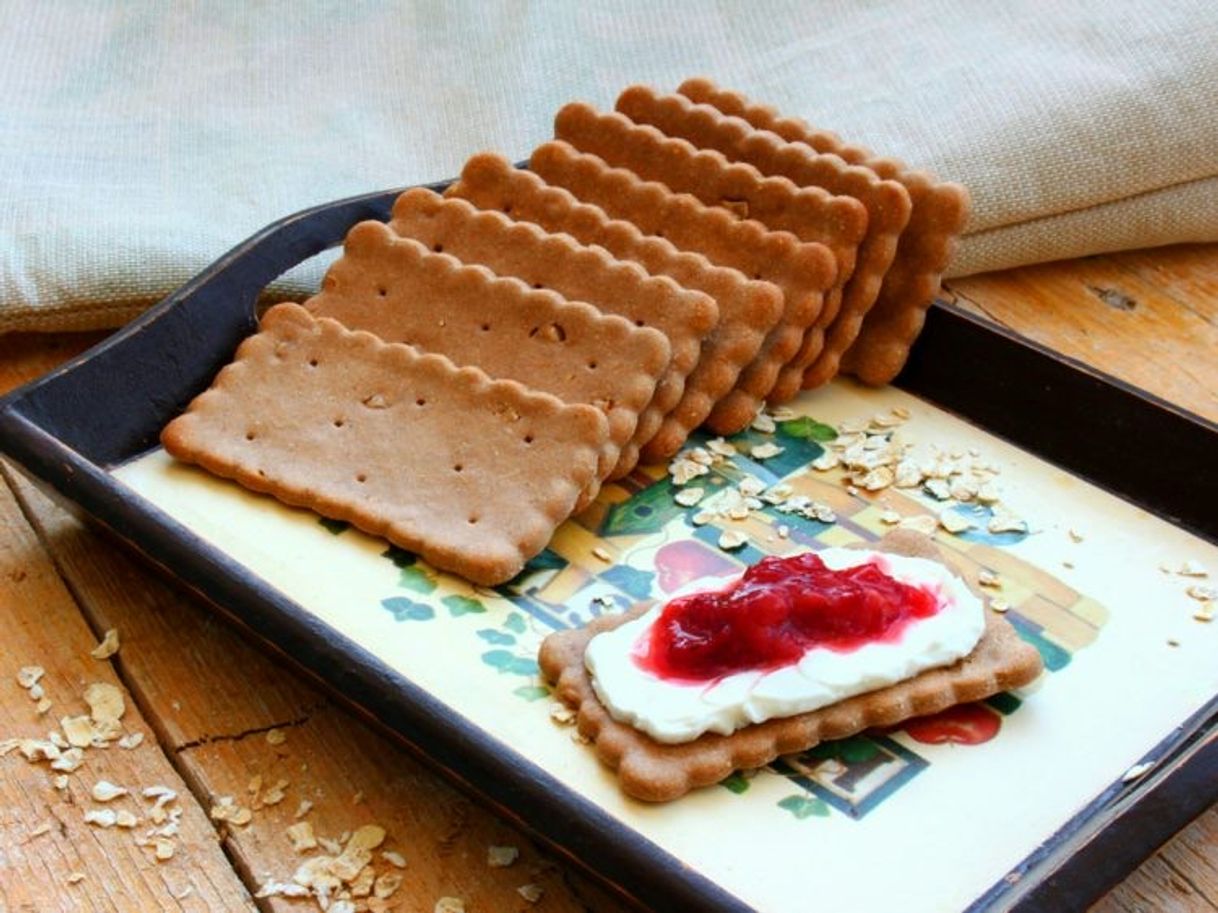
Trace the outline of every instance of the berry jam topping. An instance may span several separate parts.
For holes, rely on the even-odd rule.
[[[748,569],[740,579],[720,591],[697,593],[671,600],[632,652],[634,661],[643,669],[663,679],[706,682],[741,671],[769,671],[798,662],[813,647],[847,653],[872,642],[896,642],[910,622],[934,615],[940,606],[936,588],[912,586],[893,579],[882,568],[882,558],[839,570],[828,569],[816,552],[783,558],[768,557]]]

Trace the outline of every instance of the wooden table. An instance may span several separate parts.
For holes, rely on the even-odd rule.
[[[379,823],[406,861],[403,884],[391,899],[392,909],[430,911],[441,896],[462,898],[469,913],[512,910],[619,911],[624,905],[536,846],[524,834],[455,791],[412,756],[221,623],[209,609],[58,508],[6,465],[0,499],[0,737],[44,735],[62,717],[88,712],[80,696],[91,681],[114,682],[126,696],[126,730],[145,734],[142,746],[91,751],[64,790],[55,789],[45,764],[30,764],[15,751],[0,759],[0,911],[315,910],[311,901],[253,898],[265,879],[287,880],[301,861],[285,833],[304,799],[314,804],[306,816],[319,835],[335,838],[364,824]],[[948,291],[962,305],[1218,421],[1218,246],[1193,246],[1091,258],[954,281]],[[1172,839],[1096,906],[1099,911],[1218,911],[1218,810],[1216,805]],[[135,832],[83,823],[91,786],[101,778],[134,789],[164,784],[177,792],[182,815],[173,858],[160,862],[133,841]],[[0,337],[0,392],[32,379],[100,339],[100,334]],[[226,795],[239,806],[258,806],[250,788],[260,776],[262,799],[277,780],[287,780],[283,801],[256,808],[248,825],[215,823],[208,813]],[[45,666],[42,687],[54,705],[42,718],[15,679],[19,666]],[[119,630],[123,648],[112,660],[94,660],[88,653],[108,628]],[[488,867],[488,845],[516,845],[521,856],[511,867]],[[534,905],[516,893],[521,884],[540,884],[545,895]],[[124,796],[108,807],[146,812],[150,803]]]

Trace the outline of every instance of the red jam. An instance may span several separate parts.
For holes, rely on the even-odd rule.
[[[814,552],[784,558],[768,557],[746,570],[741,578],[722,590],[692,594],[669,601],[646,638],[636,645],[633,657],[638,666],[663,679],[707,681],[742,671],[769,671],[795,663],[814,646],[847,653],[871,642],[897,640],[910,622],[936,614],[939,604],[934,589],[901,583],[884,572],[879,559],[843,570],[830,570]]]

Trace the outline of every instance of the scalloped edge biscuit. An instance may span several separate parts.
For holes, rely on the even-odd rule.
[[[669,339],[672,357],[650,403],[639,416],[636,429],[608,479],[624,476],[637,464],[639,448],[654,437],[666,415],[676,407],[683,395],[687,376],[697,367],[704,339],[712,332],[719,319],[719,307],[707,294],[683,287],[667,276],[652,276],[637,263],[616,259],[601,247],[583,245],[567,234],[547,232],[535,223],[514,221],[498,211],[477,209],[468,201],[454,197],[446,199],[426,188],[413,188],[396,200],[389,227],[400,236],[413,238],[425,246],[489,268],[498,275],[516,277],[535,288],[548,288],[571,300],[583,301],[606,313],[617,314],[640,326],[651,326]]]
[[[614,720],[597,698],[583,660],[587,642],[598,633],[615,628],[648,610],[647,602],[622,615],[601,616],[583,628],[549,634],[538,655],[542,673],[561,701],[578,711],[578,731],[593,742],[598,758],[616,772],[624,793],[648,802],[671,801],[698,787],[716,784],[735,770],[762,767],[781,755],[805,751],[823,741],[847,737],[872,727],[895,725],[911,718],[938,712],[956,704],[978,700],[1032,682],[1044,667],[1037,649],[1023,641],[1008,622],[987,609],[985,633],[971,654],[950,666],[929,670],[901,683],[844,700],[819,710],[748,726],[727,736],[708,733],[686,744],[661,744],[641,732]],[[909,531],[896,531],[867,546],[897,554],[943,560],[932,540]]]
[[[953,256],[958,237],[964,230],[971,209],[968,190],[958,183],[940,180],[925,171],[914,170],[898,159],[878,156],[867,148],[845,142],[835,133],[815,128],[796,118],[782,117],[772,108],[750,102],[744,95],[719,88],[709,79],[697,78],[684,81],[677,91],[697,102],[706,103],[792,142],[803,142],[820,152],[836,154],[848,163],[868,167],[880,177],[897,181],[908,190],[912,206],[910,219],[873,307],[865,319],[858,338],[843,357],[842,368],[865,382],[878,385],[890,382],[903,367],[910,347],[924,324],[925,313],[939,292],[942,275]]]
[[[826,292],[834,284],[837,262],[824,244],[803,242],[788,231],[772,231],[754,220],[740,220],[721,208],[707,206],[690,194],[676,194],[659,182],[645,181],[627,169],[613,168],[595,155],[583,153],[558,139],[536,148],[530,158],[529,169],[551,185],[564,187],[580,200],[600,207],[611,217],[633,222],[645,234],[664,237],[678,248],[704,254],[712,263],[740,270],[744,275],[775,284],[784,293],[783,317],[767,336],[757,357],[742,372],[733,391],[718,404],[707,424],[716,425],[718,416],[756,408],[767,394],[774,394],[780,374],[802,347],[805,335],[820,316]],[[793,397],[800,390],[797,382],[786,399]]]
[[[611,430],[596,479],[580,503],[580,509],[594,498],[601,480],[617,465],[636,428],[638,417],[652,400],[656,384],[668,366],[671,353],[667,338],[656,329],[640,328],[620,316],[603,314],[591,305],[570,301],[553,291],[533,289],[517,278],[497,276],[483,266],[465,264],[448,254],[435,252],[412,239],[400,237],[382,222],[368,221],[355,225],[347,235],[342,256],[326,271],[321,291],[303,305],[316,316],[333,318],[351,329],[368,330],[388,342],[401,342],[444,355],[458,364],[476,365],[494,378],[513,380],[571,403],[588,403],[604,410]]]
[[[803,387],[821,386],[837,375],[842,356],[857,337],[866,316],[876,302],[884,277],[893,262],[900,236],[910,220],[911,200],[906,188],[897,181],[881,179],[872,169],[851,165],[835,154],[818,152],[803,142],[791,142],[772,132],[755,127],[746,120],[728,115],[711,105],[696,103],[680,93],[663,95],[646,86],[636,85],[621,92],[615,108],[637,123],[650,124],[670,136],[685,139],[697,147],[718,150],[729,160],[754,165],[762,174],[786,177],[798,186],[818,186],[835,195],[844,195],[859,200],[868,211],[867,233],[859,245],[854,272],[843,289],[841,305],[831,324],[821,324],[825,336],[820,353],[809,363],[805,357],[788,366],[775,390],[774,399],[781,402],[792,398]]]
[[[679,451],[693,430],[704,422],[717,402],[732,390],[742,369],[754,359],[767,333],[779,320],[783,304],[781,291],[771,283],[748,279],[737,270],[713,265],[701,254],[678,250],[665,239],[645,235],[629,221],[611,219],[598,207],[580,202],[568,190],[548,185],[537,175],[514,167],[505,157],[492,153],[481,153],[468,160],[459,179],[445,193],[466,199],[482,209],[495,209],[520,220],[535,222],[548,231],[569,233],[582,243],[600,245],[619,258],[637,262],[654,275],[667,275],[685,287],[705,292],[720,305],[720,321],[714,332],[704,341],[701,361],[688,379],[681,403],[666,417],[655,437],[643,447],[641,458],[647,462],[663,462]],[[750,415],[728,434],[743,429],[754,416]]]
[[[597,155],[613,166],[626,168],[645,179],[658,181],[676,192],[689,192],[706,204],[721,206],[743,218],[755,219],[772,229],[790,231],[802,240],[823,243],[832,251],[838,263],[838,273],[813,332],[805,337],[804,359],[815,350],[823,334],[816,331],[836,318],[841,304],[843,291],[855,269],[859,243],[866,237],[868,215],[866,207],[853,197],[835,195],[819,187],[797,187],[789,178],[765,175],[746,162],[731,162],[718,150],[697,148],[687,140],[668,136],[654,126],[637,124],[619,112],[602,113],[580,101],[562,107],[555,119],[555,134],[583,151]]]
[[[511,381],[493,380],[477,367],[459,368],[445,357],[398,344],[387,344],[369,332],[350,331],[334,320],[317,319],[297,304],[280,304],[265,312],[258,332],[245,340],[208,388],[162,431],[162,441],[169,454],[293,506],[307,507],[326,517],[346,522],[420,555],[432,565],[488,587],[511,579],[545,546],[595,475],[598,455],[609,432],[603,412],[587,405],[570,405]]]

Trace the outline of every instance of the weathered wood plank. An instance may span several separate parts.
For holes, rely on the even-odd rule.
[[[134,749],[86,749],[84,764],[69,776],[66,790],[53,788],[55,773],[46,763],[32,764],[15,751],[0,759],[0,911],[96,911],[231,910],[254,909],[250,897],[217,844],[216,832],[154,739],[148,737],[149,727],[128,694],[124,730],[145,733],[145,743]],[[0,615],[5,627],[0,642],[0,738],[45,738],[62,717],[89,713],[81,696],[89,683],[105,682],[122,687],[110,663],[88,656],[97,641],[7,488],[0,483]],[[146,821],[137,830],[101,829],[84,822],[84,811],[97,807],[89,792],[98,780],[106,780],[134,791],[161,783],[177,791],[183,813],[175,857],[159,863],[132,839],[149,827]],[[30,665],[42,665],[47,673],[40,683],[54,706],[43,716],[37,715],[34,702],[15,680],[19,668]],[[148,802],[124,796],[105,807],[124,808],[146,820]],[[74,872],[85,876],[77,884],[67,883]]]
[[[1158,251],[1140,251],[1046,264],[952,280],[948,285],[948,297],[970,310],[1217,422],[1218,418],[1218,245],[1195,245]]]
[[[121,659],[125,677],[200,801],[208,808],[229,795],[241,806],[255,804],[246,787],[258,776],[266,789],[281,779],[289,780],[282,803],[256,810],[249,826],[225,828],[225,847],[252,889],[270,879],[285,881],[306,857],[295,852],[285,832],[303,798],[314,804],[306,817],[319,835],[335,838],[364,824],[378,823],[388,834],[386,847],[400,851],[408,860],[404,883],[394,897],[408,909],[430,910],[441,896],[463,897],[471,910],[617,910],[623,908],[537,850],[525,836],[461,795],[400,747],[332,703],[329,698],[241,638],[208,607],[75,520],[22,479],[15,482],[20,497],[87,616],[98,629],[117,627],[125,640]],[[489,868],[486,854],[491,844],[518,846],[521,858],[509,868]],[[530,904],[516,893],[519,885],[538,883],[545,893],[541,904]],[[269,729],[281,729],[286,741],[276,747],[266,740]],[[270,909],[296,909],[289,900],[272,899]]]

